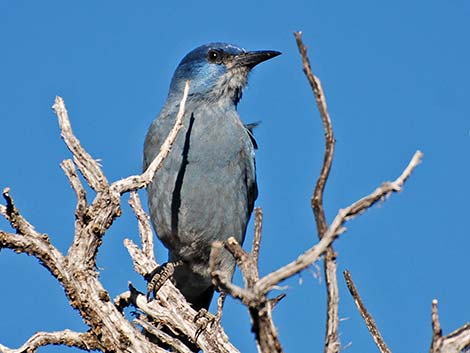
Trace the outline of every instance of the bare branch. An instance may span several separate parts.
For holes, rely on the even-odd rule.
[[[158,266],[154,259],[153,260],[147,257],[145,253],[134,243],[129,239],[124,239],[124,245],[127,249],[133,261],[134,268],[141,276],[145,277],[149,274]]]
[[[323,195],[325,186],[330,172],[333,159],[335,141],[332,124],[328,111],[325,96],[322,87],[320,79],[313,74],[305,45],[302,40],[301,32],[294,33],[303,64],[303,70],[311,86],[324,128],[325,140],[325,148],[323,164],[311,199],[311,204],[314,214],[317,227],[318,237],[321,239],[327,231],[327,223],[323,203]],[[338,311],[339,301],[339,295],[337,275],[336,255],[331,245],[327,250],[324,259],[324,266],[327,294],[327,320],[325,338],[325,353],[337,353],[340,348],[338,333],[339,319]]]
[[[146,297],[137,291],[130,285],[130,291],[119,295],[114,301],[115,305],[121,310],[125,307],[131,304],[156,320],[182,333],[188,337],[194,337],[198,329],[197,325],[192,322],[196,313],[187,302],[183,296],[171,281],[166,281],[157,293],[157,299],[148,303]],[[204,331],[199,337],[198,344],[204,351],[211,352],[239,352],[230,343],[227,337],[220,326],[216,325],[215,333]],[[144,277],[155,269],[157,265],[154,260],[149,259],[131,240],[127,239],[123,241],[132,258],[135,270]],[[227,293],[232,284],[228,282]],[[213,347],[223,347],[217,350]]]
[[[233,297],[239,299],[248,307],[252,323],[252,331],[255,335],[259,352],[272,352],[281,353],[283,350],[279,340],[277,331],[272,318],[272,308],[276,304],[277,300],[268,300],[265,293],[261,293],[257,291],[255,286],[259,278],[257,259],[261,235],[261,231],[262,213],[260,208],[256,209],[255,234],[253,242],[252,253],[247,253],[238,243],[235,238],[231,237],[224,243],[218,242],[214,242],[212,246],[209,267],[214,283],[221,291],[229,294]],[[246,289],[241,288],[228,281],[217,268],[217,261],[221,251],[223,246],[232,254],[241,270]]]
[[[193,321],[197,314],[185,300],[181,293],[176,289],[169,280],[164,285],[158,292],[158,300],[147,302],[147,297],[130,286],[130,291],[118,297],[121,302],[128,300],[137,308],[150,317],[158,324],[164,325],[176,332],[181,333],[185,336],[193,340],[199,330],[197,323]],[[211,325],[198,334],[197,344],[204,352],[225,353],[235,353],[239,352],[230,342],[222,328],[218,325]],[[123,297],[128,293],[128,299]]]
[[[75,222],[76,227],[81,227],[83,223],[86,210],[88,206],[86,198],[86,192],[79,178],[74,164],[72,160],[68,159],[69,160],[65,160],[61,163],[61,167],[68,178],[73,189],[76,195],[77,200],[76,211],[75,209],[76,224]]]
[[[441,353],[468,352],[470,348],[470,324],[468,323],[444,337],[440,352]]]
[[[299,256],[297,259],[260,279],[255,286],[258,291],[265,294],[280,282],[290,277],[303,270],[317,260],[326,250],[332,243],[337,236],[343,231],[343,224],[372,206],[378,201],[392,193],[401,191],[404,182],[410,175],[413,170],[420,162],[423,154],[419,151],[417,151],[401,175],[393,182],[388,182],[383,184],[370,194],[347,207],[340,210],[326,232],[322,239],[314,246]]]
[[[257,297],[253,295],[251,291],[246,290],[238,286],[227,280],[227,278],[221,274],[221,272],[217,270],[211,272],[213,280],[214,285],[224,292],[230,294],[234,298],[241,300],[244,304],[248,306],[252,305],[257,301]]]
[[[126,291],[126,292],[120,294],[116,296],[113,300],[113,302],[117,309],[121,312],[126,308],[132,305],[130,298],[131,297],[131,293],[130,291]],[[128,286],[132,286],[132,285],[129,281]]]
[[[76,262],[64,256],[51,244],[47,235],[36,232],[32,226],[24,220],[14,205],[13,201],[7,190],[4,195],[7,201],[6,213],[10,220],[21,234],[17,235],[0,231],[0,247],[5,248],[35,256],[63,286],[72,306],[78,310],[86,323],[90,326],[90,332],[96,339],[106,336],[106,340],[99,339],[100,348],[104,351],[146,352],[150,350],[152,346],[145,338],[117,309],[109,300],[109,295],[98,280],[96,270],[83,271],[82,262]],[[121,340],[123,336],[127,337],[125,342]]]
[[[307,50],[302,40],[302,32],[296,32],[294,33],[303,64],[303,70],[310,84],[315,97],[316,102],[324,128],[325,138],[325,148],[324,159],[320,174],[317,181],[311,201],[312,207],[314,211],[318,232],[320,237],[326,232],[327,224],[323,204],[323,193],[330,172],[333,159],[335,141],[332,124],[328,111],[325,96],[322,87],[320,79],[313,74],[307,52]]]
[[[52,107],[57,115],[62,137],[69,150],[74,155],[74,160],[85,179],[92,189],[96,191],[100,191],[108,187],[108,182],[97,161],[93,159],[91,155],[83,148],[78,140],[73,133],[68,114],[63,98],[57,96],[54,104]]]
[[[22,353],[35,352],[37,348],[49,345],[65,345],[71,347],[76,347],[87,351],[94,350],[99,350],[103,348],[91,333],[81,333],[72,331],[65,329],[67,330],[52,332],[37,332],[24,343],[20,348],[12,349],[6,347],[0,344],[0,351],[3,353]]]
[[[421,151],[416,151],[408,165],[399,177],[395,181],[391,182],[385,182],[372,193],[369,195],[357,201],[346,209],[342,210],[344,214],[345,220],[349,220],[353,218],[364,211],[369,208],[377,202],[389,196],[393,192],[400,192],[405,182],[410,176],[413,170],[420,164],[423,154]]]
[[[432,340],[430,351],[430,353],[439,353],[441,348],[443,339],[442,338],[442,331],[439,320],[438,311],[438,302],[435,298],[432,302],[432,327],[433,331]]]
[[[468,323],[446,336],[442,336],[442,329],[439,321],[438,308],[438,302],[436,298],[432,302],[432,327],[433,331],[431,344],[430,353],[451,353],[468,351],[470,348],[470,324]]]
[[[129,203],[135,214],[138,221],[139,232],[142,244],[142,250],[146,257],[151,261],[155,261],[154,252],[154,245],[153,240],[154,238],[148,216],[145,212],[141,204],[141,202],[137,192],[131,192]]]
[[[158,154],[151,163],[143,174],[135,176],[131,176],[120,180],[112,184],[112,189],[121,194],[141,188],[146,187],[153,179],[156,172],[161,166],[164,160],[169,153],[180,129],[183,127],[182,121],[185,113],[185,106],[189,91],[190,82],[186,80],[183,96],[179,108],[175,124],[167,137],[163,143]]]
[[[16,207],[13,199],[10,194],[10,188],[5,188],[3,191],[3,196],[6,202],[6,205],[2,214],[7,219],[18,234],[26,235],[34,237],[42,237],[27,220],[22,216]]]
[[[61,276],[62,265],[64,258],[60,251],[51,245],[46,234],[44,237],[38,236],[31,236],[30,234],[18,235],[6,232],[0,231],[0,248],[7,248],[19,253],[24,253],[36,257],[46,269],[48,269],[51,273],[56,278]]]
[[[255,207],[255,215],[254,236],[252,246],[251,255],[257,271],[258,271],[258,266],[259,252],[261,240],[262,233],[263,215],[263,211],[261,207],[257,207],[256,209]],[[257,272],[257,279],[259,278],[259,274]]]
[[[381,353],[391,353],[382,336],[371,314],[367,310],[356,288],[349,271],[345,270],[343,273],[349,290],[362,317],[369,331],[377,346]]]
[[[2,214],[10,223],[17,233],[16,234],[0,231],[0,248],[7,248],[19,253],[24,253],[35,256],[56,278],[60,276],[62,265],[64,258],[60,251],[51,244],[48,235],[39,233],[35,229],[20,213],[15,204],[10,192],[9,188],[4,188],[3,195],[8,205],[2,206],[0,210]]]
[[[250,254],[245,251],[237,241],[234,237],[229,237],[224,244],[225,248],[232,254],[236,261],[239,267],[242,272],[243,278],[248,282],[246,286],[247,288],[251,288],[256,280],[255,276],[253,269],[255,267]]]
[[[191,350],[179,340],[160,330],[155,327],[155,326],[148,322],[144,316],[140,316],[140,318],[134,319],[134,322],[142,327],[146,331],[153,335],[160,341],[171,346],[176,352],[181,353],[192,353],[193,351]],[[161,349],[161,352],[168,352],[164,349]]]
[[[242,273],[245,280],[245,284],[248,285],[248,281],[245,277],[245,273],[243,272],[246,268],[245,262],[248,257],[246,253],[239,245],[234,238],[235,244],[230,245],[217,241],[213,242],[212,245],[209,261],[209,270],[211,274],[213,284],[220,289],[220,290],[229,294],[233,297],[239,299],[247,305],[252,305],[252,303],[256,301],[256,296],[251,293],[250,288],[244,289],[230,282],[226,277],[221,275],[221,271],[218,270],[218,260],[221,252],[224,246],[230,251],[233,251],[232,254],[235,258],[238,264],[243,267]]]

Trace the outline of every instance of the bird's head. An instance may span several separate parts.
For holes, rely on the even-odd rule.
[[[246,84],[248,74],[253,67],[262,62],[275,57],[281,54],[280,52],[268,50],[264,51],[247,51],[237,46],[225,43],[211,43],[199,47],[187,54],[182,60],[178,66],[173,76],[170,88],[170,95],[174,94],[181,95],[186,80],[190,80],[190,99],[202,99],[208,101],[223,101],[232,102],[236,105],[241,97],[242,91]]]

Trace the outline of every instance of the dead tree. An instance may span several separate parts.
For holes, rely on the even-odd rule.
[[[143,174],[132,176],[110,183],[97,162],[82,146],[73,132],[63,98],[57,97],[53,107],[57,115],[62,138],[73,156],[60,164],[76,195],[75,222],[74,235],[67,253],[63,254],[53,245],[47,235],[37,230],[22,215],[15,204],[9,187],[3,190],[5,204],[0,206],[0,213],[11,225],[14,232],[0,231],[0,247],[35,256],[63,288],[71,306],[77,310],[89,328],[87,332],[74,332],[66,329],[58,332],[37,332],[19,348],[13,349],[0,345],[0,352],[6,353],[33,352],[39,347],[47,345],[65,345],[87,350],[136,353],[173,351],[184,353],[191,352],[188,342],[206,352],[239,352],[229,340],[218,320],[210,315],[196,313],[169,280],[157,292],[156,299],[148,302],[146,296],[131,285],[113,300],[98,278],[96,255],[106,232],[121,213],[122,195],[130,193],[130,204],[138,220],[141,242],[140,247],[127,239],[124,244],[133,260],[135,270],[146,279],[157,266],[154,256],[152,231],[146,214],[135,191],[146,187],[170,150],[180,129],[190,82],[187,81],[176,123],[155,159]],[[331,223],[327,224],[323,204],[323,193],[333,160],[334,140],[333,130],[320,80],[312,72],[306,49],[299,33],[295,35],[302,60],[304,71],[312,88],[325,130],[325,152],[323,165],[312,198],[312,207],[317,225],[319,241],[291,262],[260,278],[258,267],[258,259],[262,230],[262,209],[255,209],[255,233],[250,252],[246,252],[232,237],[226,243],[213,243],[211,255],[211,271],[214,282],[222,292],[240,300],[248,309],[257,346],[260,352],[284,352],[272,316],[272,310],[282,297],[270,297],[271,290],[284,280],[302,271],[322,257],[324,258],[327,294],[327,312],[325,346],[325,353],[337,353],[340,349],[338,334],[338,291],[335,255],[332,245],[336,238],[345,231],[344,224],[393,193],[401,191],[404,183],[421,160],[422,154],[418,150],[400,176],[391,182],[385,182],[369,194],[339,211]],[[432,318],[433,336],[430,353],[444,353],[467,349],[470,343],[470,328],[469,324],[446,336],[442,335],[437,314],[437,302],[433,302]],[[242,272],[245,286],[241,287],[225,281],[215,269],[218,253],[223,247],[231,252]],[[390,352],[372,318],[365,308],[349,273],[345,273],[346,281],[357,306],[381,352]],[[138,313],[132,321],[128,320],[123,313],[124,307],[134,307]],[[95,193],[90,197],[86,192],[78,173]]]

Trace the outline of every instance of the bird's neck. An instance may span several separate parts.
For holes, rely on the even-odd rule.
[[[187,105],[196,108],[206,107],[209,109],[213,109],[225,111],[233,111],[237,110],[237,106],[239,99],[235,99],[229,95],[220,96],[218,95],[206,95],[190,94],[188,97]]]

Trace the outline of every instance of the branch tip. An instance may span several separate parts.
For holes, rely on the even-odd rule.
[[[381,353],[391,353],[382,336],[371,314],[367,310],[363,301],[354,283],[350,273],[347,269],[343,272],[346,283],[351,295],[354,300],[359,312],[361,315],[368,329],[378,348]]]

